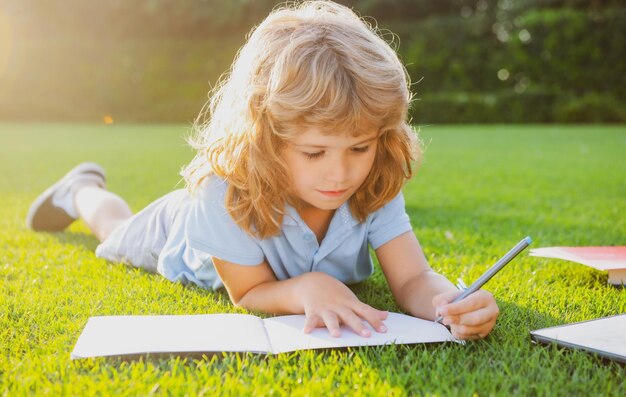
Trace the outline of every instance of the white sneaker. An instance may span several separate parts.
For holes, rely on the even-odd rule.
[[[27,227],[36,231],[60,231],[64,229],[77,219],[79,215],[74,204],[74,194],[77,187],[85,185],[94,185],[102,188],[106,188],[105,173],[102,167],[97,164],[89,162],[85,162],[78,165],[71,170],[62,178],[36,198],[29,208],[26,220]]]

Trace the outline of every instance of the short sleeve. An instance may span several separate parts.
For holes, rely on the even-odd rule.
[[[259,265],[264,259],[264,254],[257,240],[248,234],[236,224],[227,211],[224,204],[225,194],[227,186],[226,182],[216,177],[209,177],[199,186],[193,198],[186,223],[186,237],[188,245],[194,249],[199,250],[226,261],[242,265]]]
[[[368,241],[372,248],[376,250],[381,246],[398,236],[412,230],[409,217],[406,213],[405,206],[405,201],[401,192],[397,196],[384,206],[369,216]]]

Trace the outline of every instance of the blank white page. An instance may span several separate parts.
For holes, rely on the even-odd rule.
[[[103,356],[113,356],[152,353],[188,353],[229,351],[234,352],[269,352],[269,346],[262,320],[256,316],[239,314],[209,314],[205,315],[169,315],[147,316],[112,316],[90,317],[71,354],[71,358],[81,358]]]
[[[389,313],[388,317],[384,322],[388,329],[387,333],[379,333],[371,329],[373,334],[368,338],[363,337],[358,335],[345,326],[341,327],[341,336],[337,338],[331,336],[326,328],[316,328],[309,334],[305,334],[303,330],[305,319],[305,315],[292,315],[263,319],[271,345],[273,353],[280,353],[306,349],[314,349],[359,346],[369,346],[391,344],[429,343],[451,341],[455,340],[451,334],[443,325],[429,321],[398,313]]]

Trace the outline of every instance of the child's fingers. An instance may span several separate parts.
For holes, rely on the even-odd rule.
[[[361,318],[368,322],[372,327],[375,330],[380,333],[384,333],[388,330],[382,321],[388,317],[388,312],[378,310],[366,304],[359,304],[355,309],[356,314]]]
[[[442,316],[453,316],[475,311],[490,304],[495,302],[492,295],[488,291],[480,290],[457,302],[445,305],[439,308],[438,311]]]
[[[454,337],[458,339],[481,339],[487,336],[493,327],[480,326],[454,325],[451,328],[451,332]]]
[[[462,292],[460,291],[449,291],[451,292],[442,293],[437,295],[433,297],[432,301],[432,305],[435,307],[443,306],[449,303],[450,302],[457,296]]]
[[[484,307],[478,310],[460,315],[456,323],[464,325],[473,326],[477,326],[491,322],[496,320],[499,313],[498,307],[494,305],[494,307]]]
[[[493,322],[494,324],[499,312],[496,305],[495,310],[490,307],[482,308],[473,312],[465,313],[461,315],[450,315],[444,316],[443,321],[443,325],[458,325],[475,326],[479,326]]]
[[[325,311],[320,315],[329,332],[333,337],[339,337],[341,334],[338,316],[333,312],[329,311]]]
[[[371,337],[371,332],[366,326],[363,322],[362,318],[357,315],[356,313],[349,309],[342,309],[339,313],[342,321],[345,325],[349,327],[357,334],[363,337]]]
[[[303,328],[303,332],[308,333],[312,332],[312,330],[323,325],[323,323],[320,317],[316,315],[312,315],[306,317],[305,323]]]

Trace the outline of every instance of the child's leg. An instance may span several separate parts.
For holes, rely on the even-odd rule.
[[[133,215],[131,210],[128,205],[120,196],[94,185],[86,185],[78,189],[74,196],[74,204],[80,217],[99,240],[103,242],[117,226]]]
[[[58,181],[37,197],[32,204],[28,212],[26,222],[28,227],[37,231],[49,231],[53,232],[63,230],[78,218],[83,218],[87,225],[101,242],[106,239],[114,228],[133,214],[125,201],[118,196],[105,190],[105,171],[96,163],[83,163],[76,166]]]

